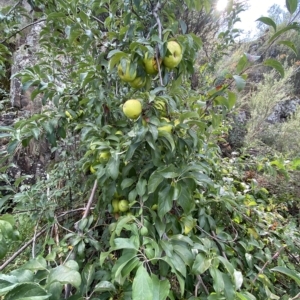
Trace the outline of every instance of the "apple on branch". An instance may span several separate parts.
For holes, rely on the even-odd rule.
[[[168,50],[166,55],[163,60],[163,64],[168,68],[172,69],[178,66],[182,59],[182,49],[180,45],[175,41],[168,41],[167,44],[167,48]]]

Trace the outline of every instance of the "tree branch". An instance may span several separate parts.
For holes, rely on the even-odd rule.
[[[36,21],[29,24],[13,33],[13,34],[1,41],[0,40],[0,44],[3,44],[4,43],[22,31],[29,27],[42,22],[47,20],[45,19],[47,18],[43,18],[41,19]]]
[[[25,244],[17,251],[8,259],[0,266],[0,271],[1,271],[9,264],[18,256],[29,246],[33,243],[35,239],[36,239],[44,233],[48,228],[49,227],[46,227],[39,232],[30,240]]]

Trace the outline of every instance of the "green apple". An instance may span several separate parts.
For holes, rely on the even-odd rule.
[[[136,77],[136,69],[133,73],[131,69],[131,64],[130,60],[126,60],[125,64],[125,68],[123,68],[122,63],[119,64],[118,69],[118,74],[121,80],[126,81],[124,82],[129,82],[133,81]]]
[[[70,119],[71,121],[73,118],[69,111],[65,111],[65,113],[66,117]]]
[[[173,127],[171,126],[173,125],[163,125],[165,126],[161,126],[157,128],[158,130],[158,132],[164,132],[171,133]]]
[[[180,45],[175,41],[169,41],[167,44],[167,48],[169,52],[169,53],[166,54],[169,56],[165,56],[163,60],[163,64],[167,67],[171,69],[172,69],[178,66],[182,59],[182,50]]]
[[[101,152],[98,159],[100,163],[106,163],[109,159],[111,155],[109,151],[105,151]]]
[[[141,115],[142,109],[142,105],[140,101],[135,99],[130,99],[125,102],[123,106],[123,111],[126,116],[131,119],[136,119]]]
[[[119,212],[119,200],[117,199],[113,199],[112,201],[113,213],[115,213]]]
[[[93,175],[96,171],[93,166],[90,166],[90,171]]]
[[[129,82],[130,86],[136,89],[142,88],[146,83],[146,78],[140,77],[136,77],[133,81]]]
[[[173,126],[169,124],[165,125],[164,125],[157,128],[158,130],[158,132],[162,132],[164,131],[168,133],[171,133]],[[164,121],[168,123],[171,121],[167,118],[163,118],[165,117],[162,118],[160,119]]]
[[[147,227],[143,226],[140,231],[141,235],[144,236],[148,235],[148,231]]]
[[[123,132],[119,130],[115,132],[115,135],[122,136],[123,134]]]
[[[125,212],[129,210],[129,204],[128,200],[120,200],[119,203],[118,208],[119,206],[119,211],[121,212]]]
[[[150,57],[148,52],[147,51],[143,60],[146,73],[150,75],[154,75],[158,73],[158,67],[156,59],[153,55],[153,57]],[[159,60],[160,65],[162,61],[161,59],[160,59]]]

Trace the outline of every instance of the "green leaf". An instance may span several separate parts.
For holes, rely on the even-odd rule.
[[[8,293],[5,297],[6,300],[41,300],[48,299],[51,297],[40,285],[33,283],[22,283],[17,286]]]
[[[228,105],[227,107],[229,110],[233,108],[236,102],[236,100],[237,98],[235,93],[230,91],[227,91],[228,97]]]
[[[114,245],[114,250],[121,249],[131,249],[138,250],[139,246],[139,245],[136,244],[136,241],[134,236],[130,237],[132,238],[116,238],[114,241],[115,247]]]
[[[144,195],[146,191],[147,181],[144,179],[140,179],[137,184],[136,187],[137,192],[140,197]]]
[[[281,63],[278,61],[274,59],[267,59],[264,61],[264,65],[267,66],[271,67],[275,69],[280,73],[281,77],[284,77],[285,71],[284,73],[284,69]]]
[[[154,288],[152,280],[147,271],[142,264],[138,269],[134,278],[132,288],[132,299],[135,300],[153,300],[153,290]]]
[[[156,190],[158,186],[164,179],[165,178],[158,173],[157,172],[153,172],[150,177],[148,183],[148,193],[150,194],[156,191]]]
[[[49,285],[54,282],[59,282],[62,284],[70,284],[75,287],[79,288],[81,284],[81,277],[78,271],[75,270],[71,268],[62,265],[59,266],[51,270],[50,271],[47,281],[48,286]]]
[[[5,294],[19,284],[19,281],[17,277],[12,275],[10,275],[0,274],[0,296]]]
[[[95,268],[94,264],[92,264],[88,263],[84,268],[82,272],[82,291],[84,294],[88,292],[89,290],[89,288],[95,277]]]
[[[233,276],[235,270],[234,267],[228,260],[221,256],[218,256],[219,261],[222,262],[222,263],[227,270],[230,275]]]
[[[241,272],[236,270],[234,270],[233,278],[234,278],[235,287],[238,291],[241,287],[243,282],[243,276]]]
[[[31,260],[23,265],[22,266],[21,268],[24,269],[33,270],[31,271],[46,270],[47,268],[47,263],[45,259],[41,257],[37,257],[37,258]]]
[[[136,180],[135,178],[126,178],[122,181],[121,185],[121,189],[123,190],[128,187],[132,185]]]
[[[224,292],[226,299],[235,299],[235,288],[231,280],[230,276],[227,276],[229,275],[222,273],[224,274],[222,274],[225,287]]]
[[[236,75],[233,76],[233,77],[235,81],[238,92],[239,91],[243,90],[244,86],[245,88],[246,83],[245,79],[243,77]]]
[[[267,25],[272,26],[275,32],[276,32],[277,28],[276,24],[271,18],[267,17],[261,17],[255,21],[259,21]]]
[[[278,44],[281,44],[286,46],[290,48],[295,54],[296,55],[298,55],[298,52],[296,47],[294,43],[290,41],[279,41]]]
[[[173,193],[171,192],[172,188],[175,189],[169,185],[167,185],[163,190],[159,191],[158,196],[158,214],[161,220],[165,215],[165,214],[171,210],[173,203]]]
[[[114,292],[116,291],[115,287],[111,282],[107,281],[101,281],[95,286],[94,291],[95,292]]]
[[[296,11],[298,4],[298,0],[286,0],[286,6],[291,15]]]
[[[153,300],[163,300],[167,299],[170,289],[170,284],[168,280],[166,279],[163,280],[159,279],[157,275],[153,274],[151,276],[153,284]]]
[[[114,280],[120,284],[123,284],[126,278],[123,278],[121,274],[122,270],[133,260],[136,260],[137,258],[136,256],[137,252],[138,251],[134,250],[128,249],[130,250],[125,250],[124,249],[123,254],[117,261],[114,265],[112,269],[112,273]]]
[[[115,152],[109,160],[106,167],[107,172],[110,177],[115,180],[116,179],[118,178],[119,173],[120,157]]]
[[[300,27],[298,23],[296,22],[294,23],[293,23],[276,32],[269,40],[269,44],[270,44],[281,35],[287,31],[292,30],[299,30]]]
[[[236,293],[236,297],[237,295],[238,299],[243,300],[256,300],[258,299],[251,294],[247,292],[242,292],[240,293]]]
[[[220,293],[225,290],[224,289],[225,285],[224,284],[223,275],[221,271],[214,267],[213,267],[209,269],[209,271],[213,279],[213,285],[215,292]]]
[[[199,252],[196,256],[194,263],[192,267],[192,272],[195,274],[199,275],[203,274],[206,270],[208,270],[211,265],[211,259],[207,258],[204,254],[200,253]]]
[[[300,275],[296,273],[296,272],[285,267],[279,266],[278,267],[272,268],[271,271],[274,272],[278,272],[283,274],[293,279],[298,285],[299,287],[300,285]]]
[[[115,228],[116,235],[119,236],[121,232],[125,225],[126,224],[129,222],[133,221],[135,218],[134,216],[130,215],[126,216],[125,216],[119,219]]]
[[[17,277],[18,281],[18,282],[22,283],[27,282],[33,282],[34,280],[34,272],[27,270],[18,269],[11,272],[10,271],[10,275]]]
[[[240,58],[240,60],[238,62],[236,69],[236,73],[238,73],[238,74],[244,70],[248,64],[248,60],[245,54]]]

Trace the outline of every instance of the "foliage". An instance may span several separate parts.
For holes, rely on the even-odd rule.
[[[27,211],[35,229],[31,239],[31,259],[20,267],[0,275],[0,295],[8,299],[129,299],[290,299],[299,293],[299,267],[296,263],[300,245],[296,223],[284,221],[266,190],[261,188],[250,178],[243,178],[240,173],[245,171],[236,160],[222,160],[217,142],[226,129],[223,121],[236,102],[236,90],[242,90],[246,82],[245,71],[253,62],[244,54],[233,73],[226,74],[226,81],[216,85],[207,83],[201,95],[190,89],[189,83],[197,53],[201,45],[201,39],[193,33],[184,34],[185,23],[175,17],[174,12],[182,9],[211,11],[210,1],[185,1],[186,8],[177,0],[163,2],[89,0],[68,1],[60,0],[47,2],[35,0],[32,7],[42,11],[46,20],[40,35],[39,63],[18,73],[24,89],[33,88],[32,101],[41,95],[44,111],[17,122],[13,128],[3,127],[4,137],[11,137],[6,152],[12,155],[21,147],[27,147],[30,142],[46,140],[60,159],[48,167],[46,176],[29,187],[12,188],[0,207],[5,214],[0,219],[0,257],[6,259],[0,270],[10,263],[7,246],[16,238],[16,218],[11,212]],[[157,62],[169,54],[166,47],[168,39],[176,39],[183,49],[183,59],[177,68],[171,70],[161,65],[156,76],[146,74],[143,63],[146,52],[153,54]],[[117,74],[117,66],[126,67],[127,59],[131,62],[129,73],[146,79],[146,86],[138,90],[121,81]],[[143,105],[142,115],[135,121],[127,119],[122,112],[122,104],[129,99],[138,99]],[[227,49],[235,32],[231,23],[238,16],[231,16],[228,29],[219,36],[229,42],[216,52]],[[129,212],[113,212],[112,200],[129,200]],[[282,67],[274,61],[268,64],[280,72]],[[167,125],[172,125],[171,132],[158,129]],[[107,159],[100,159],[105,151]]]

